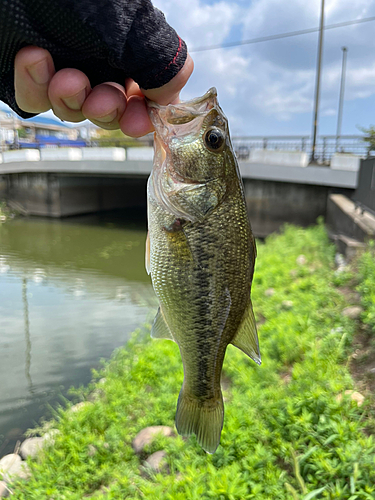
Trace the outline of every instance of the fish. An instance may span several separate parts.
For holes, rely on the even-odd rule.
[[[211,88],[206,94],[198,98],[164,106],[151,101],[147,102],[148,112],[154,128],[154,163],[147,185],[148,233],[146,244],[146,267],[160,305],[151,329],[151,338],[173,340],[178,344],[183,364],[184,378],[177,404],[175,422],[178,433],[183,436],[195,434],[198,444],[208,453],[214,453],[219,445],[224,419],[224,407],[220,380],[226,349],[229,344],[235,345],[259,365],[261,361],[256,325],[251,300],[251,290],[256,254],[256,246],[247,213],[244,190],[236,158],[229,135],[228,121],[219,105],[216,88]]]

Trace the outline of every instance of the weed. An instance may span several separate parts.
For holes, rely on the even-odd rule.
[[[55,443],[35,461],[30,461],[31,479],[14,485],[14,500],[80,500],[86,497],[105,499],[208,500],[299,500],[324,499],[356,500],[375,499],[375,443],[372,435],[362,432],[373,425],[374,419],[369,399],[360,407],[348,397],[336,398],[354,386],[346,364],[355,329],[355,321],[340,314],[348,303],[335,287],[343,283],[334,276],[334,247],[329,243],[323,224],[305,230],[287,226],[283,234],[269,237],[264,244],[259,244],[253,291],[255,316],[264,320],[259,329],[263,365],[259,367],[234,347],[229,346],[224,365],[224,379],[230,381],[221,444],[214,455],[207,455],[197,444],[195,438],[159,438],[150,445],[141,458],[134,454],[131,444],[137,432],[149,425],[173,425],[176,402],[183,378],[182,366],[177,345],[169,341],[153,341],[142,334],[150,325],[135,333],[125,348],[116,351],[100,372],[94,372],[94,382],[87,388],[75,391],[82,400],[89,400],[90,393],[100,388],[99,396],[76,412],[61,408],[53,425],[61,432],[55,436]],[[375,330],[375,281],[374,248],[361,261],[359,290],[362,295],[365,322]],[[170,474],[141,475],[141,465],[145,456],[160,449],[166,450]],[[274,294],[264,293],[272,286]]]

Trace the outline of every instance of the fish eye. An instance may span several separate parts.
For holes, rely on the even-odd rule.
[[[218,128],[210,128],[205,132],[204,137],[204,142],[206,146],[210,151],[215,152],[221,152],[225,143],[225,139],[224,136],[223,131]]]

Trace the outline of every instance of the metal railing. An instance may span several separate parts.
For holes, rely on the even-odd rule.
[[[249,137],[243,136],[241,137],[233,137],[232,142],[237,155],[241,159],[246,160],[250,155],[250,151],[256,149],[276,150],[285,151],[295,151],[306,152],[310,158],[312,147],[312,139],[308,136],[251,136]],[[363,157],[368,157],[368,145],[364,140],[364,135],[343,135],[339,137],[332,135],[326,136],[319,136],[317,140],[316,151],[316,155],[320,162],[324,164],[329,162],[334,153],[351,153]]]
[[[233,145],[239,159],[245,160],[249,158],[252,150],[258,149],[286,151],[295,151],[306,152],[310,159],[312,144],[312,139],[308,136],[237,136],[232,138]],[[328,164],[333,154],[337,152],[344,153],[351,153],[364,158],[368,156],[369,145],[364,141],[365,135],[343,135],[339,137],[332,135],[318,136],[316,148],[316,155],[319,161],[323,164]],[[97,140],[91,139],[90,141],[86,140],[86,146],[77,143],[77,147],[122,147],[126,149],[130,147],[138,146],[152,146],[153,135],[148,135],[135,143],[129,144],[120,139]],[[44,145],[39,141],[32,142],[29,147],[39,149],[45,147],[71,147],[75,144],[66,145],[62,144],[57,140],[55,145],[48,144]],[[10,144],[3,143],[0,147],[0,151],[5,151],[11,149],[20,149],[20,143],[22,139]],[[28,147],[25,143],[21,147]]]

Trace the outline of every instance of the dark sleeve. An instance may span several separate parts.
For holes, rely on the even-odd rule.
[[[63,68],[76,68],[84,72],[90,80],[92,86],[108,81],[113,81],[123,85],[126,77],[131,77],[144,89],[157,88],[171,80],[183,66],[187,55],[186,45],[166,22],[164,15],[147,0],[0,0],[0,99],[6,103],[23,118],[34,116],[19,109],[15,101],[14,90],[14,57],[23,46],[34,45],[49,50],[54,60],[56,71]]]

